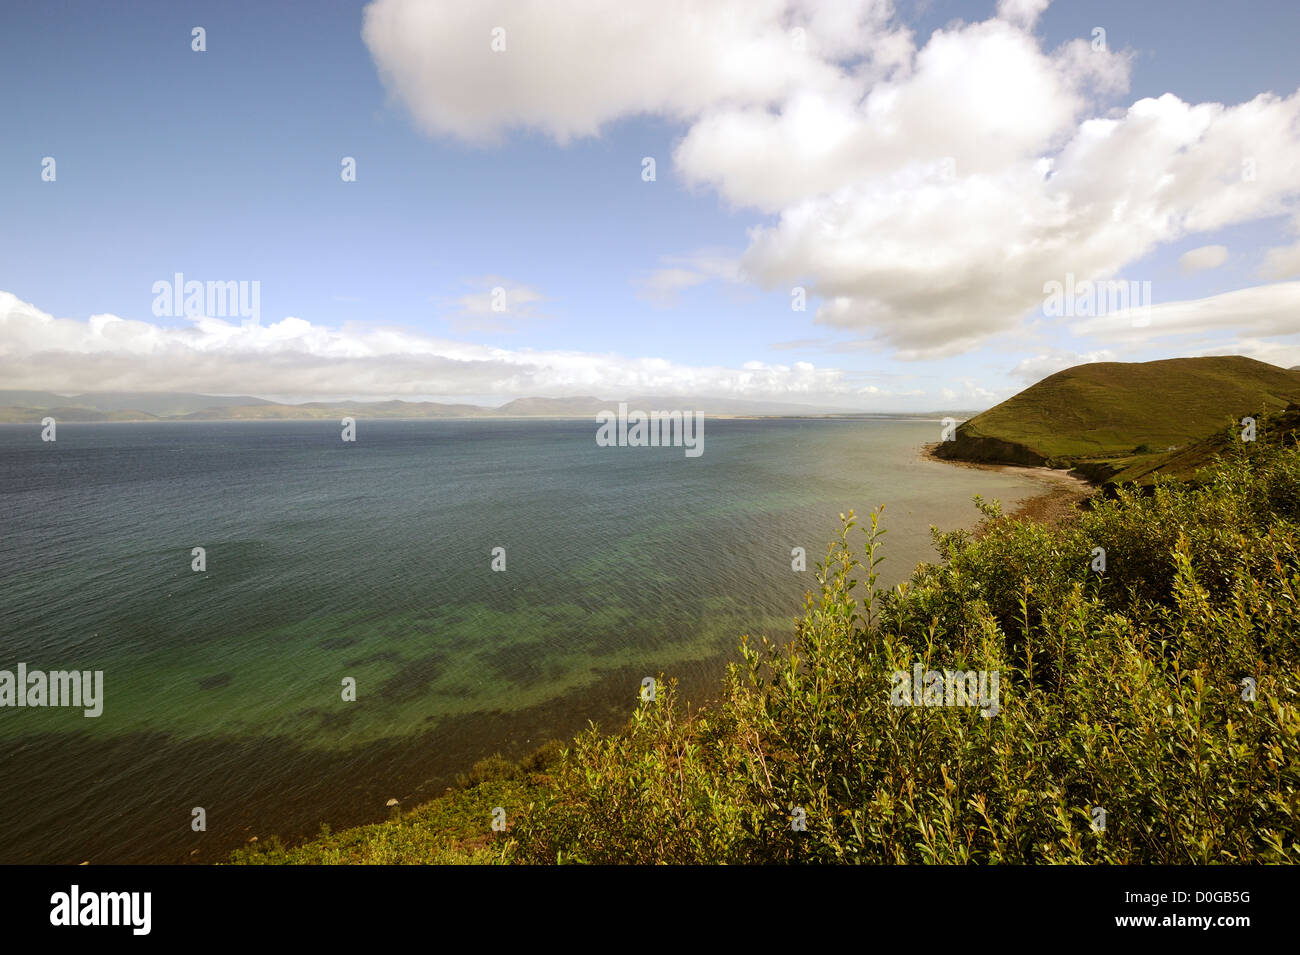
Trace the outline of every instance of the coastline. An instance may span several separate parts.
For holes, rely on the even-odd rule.
[[[385,833],[385,839],[407,838],[414,848],[421,844],[415,833],[428,830],[445,835],[446,840],[429,849],[450,855],[461,852],[480,862],[496,860],[488,851],[493,836],[485,831],[466,839],[457,827],[470,817],[476,820],[487,817],[490,807],[505,801],[505,796],[494,795],[504,787],[516,787],[509,795],[517,801],[531,799],[553,765],[555,750],[570,738],[559,733],[539,749],[486,758],[467,764],[453,785],[423,783],[412,795],[394,790],[401,799],[400,808],[387,818],[340,826],[329,836],[295,834],[285,848],[267,846],[270,861],[297,864],[315,864],[335,853],[344,853],[352,863],[364,861],[365,844],[377,832]],[[1041,467],[970,462],[937,458],[932,452],[937,443],[929,443],[916,450],[923,457],[966,468],[1011,473],[1030,478],[1041,487],[1006,513],[1010,517],[1059,527],[1077,516],[1081,503],[1091,497],[1096,486],[1068,472]],[[247,843],[225,861],[242,863],[264,861],[257,843]],[[690,699],[699,704],[716,704],[717,685]],[[985,524],[982,520],[972,533],[980,537]],[[730,653],[723,653],[718,659],[731,660]],[[480,784],[487,794],[479,794]]]
[[[958,467],[1022,474],[1043,484],[1043,491],[1019,503],[1007,516],[1017,519],[1058,526],[1076,517],[1083,502],[1091,498],[1096,489],[1096,485],[1067,471],[1043,467],[975,462],[941,458],[933,453],[938,441],[921,446],[920,454],[927,459]]]

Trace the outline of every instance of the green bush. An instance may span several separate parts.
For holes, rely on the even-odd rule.
[[[694,711],[681,703],[671,680],[652,702],[640,702],[625,732],[606,737],[591,729],[561,753],[550,783],[509,834],[500,858],[520,862],[1217,863],[1300,862],[1300,450],[1260,445],[1227,454],[1195,484],[1161,480],[1149,496],[1123,489],[1060,528],[1015,520],[977,499],[986,519],[980,534],[933,532],[940,562],[920,565],[907,582],[887,592],[875,587],[883,531],[872,513],[861,559],[849,539],[858,523],[850,512],[827,554],[791,645],[743,639],[740,662],[730,666],[719,705]],[[973,706],[892,706],[891,673],[924,669],[999,673],[998,712],[989,719]],[[1105,810],[1105,830],[1095,830],[1094,806]]]

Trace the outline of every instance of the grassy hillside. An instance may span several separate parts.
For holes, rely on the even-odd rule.
[[[1174,359],[1141,363],[1094,363],[1077,366],[1054,374],[957,427],[956,440],[940,443],[934,453],[943,458],[1024,464],[1104,462],[1101,472],[1127,469],[1144,456],[1170,453],[1259,410],[1279,409],[1300,398],[1300,373],[1239,356]]]
[[[286,864],[291,865],[490,864],[501,861],[501,850],[507,834],[492,830],[495,807],[509,807],[505,822],[509,824],[513,813],[542,797],[561,750],[557,744],[549,744],[515,764],[497,755],[481,761],[443,796],[408,811],[395,807],[388,821],[333,832],[325,825],[316,839],[288,848],[275,836],[260,838],[230,856],[233,864]]]
[[[1221,456],[1238,454],[1243,444],[1243,428],[1238,421],[1215,430],[1208,435],[1170,452],[1133,456],[1118,462],[1105,462],[1110,467],[1119,468],[1105,475],[1107,483],[1114,485],[1125,483],[1151,486],[1162,476],[1194,481]],[[1300,440],[1300,405],[1294,404],[1279,412],[1258,412],[1250,417],[1256,418],[1256,440],[1274,444],[1297,444]]]

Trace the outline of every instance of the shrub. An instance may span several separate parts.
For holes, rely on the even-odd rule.
[[[982,534],[933,532],[939,557],[890,592],[875,587],[883,530],[872,513],[861,559],[849,541],[858,521],[850,512],[817,571],[818,593],[808,595],[792,644],[742,638],[740,661],[729,668],[720,705],[695,712],[682,705],[670,680],[654,702],[639,703],[625,732],[603,737],[592,728],[560,755],[551,785],[514,828],[502,858],[536,862],[1207,863],[1300,862],[1300,450],[1263,446],[1226,455],[1195,484],[1162,480],[1148,497],[1124,488],[1061,528],[1015,520],[977,499],[986,519]],[[893,706],[890,674],[922,670],[999,672],[999,712],[988,719],[974,706]],[[1093,570],[1096,547],[1105,549],[1105,571]]]

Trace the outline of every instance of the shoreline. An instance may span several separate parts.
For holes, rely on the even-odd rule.
[[[605,731],[617,731],[621,724],[612,714],[623,710],[601,708],[602,699],[619,700],[616,675],[608,698],[595,690],[600,680],[581,690],[546,700],[538,708],[475,716],[451,732],[430,727],[428,751],[441,750],[446,756],[389,760],[389,754],[416,747],[413,742],[394,744],[391,750],[367,744],[365,757],[356,761],[366,782],[352,787],[352,796],[336,797],[326,783],[340,755],[331,753],[320,757],[321,772],[314,756],[300,763],[314,781],[300,784],[299,795],[290,805],[267,793],[266,786],[238,795],[222,796],[217,802],[241,801],[235,841],[223,853],[222,829],[217,827],[201,842],[184,842],[183,849],[203,849],[199,855],[148,859],[162,864],[222,862],[254,835],[267,842],[272,835],[284,838],[286,846],[304,846],[314,841],[320,822],[327,820],[336,831],[356,830],[383,821],[380,808],[388,798],[399,798],[402,810],[436,803],[461,774],[471,774],[476,763],[495,751],[510,759],[522,759],[530,753],[511,750],[521,735],[531,744],[538,726],[565,724],[567,717],[553,714],[575,714],[573,729],[542,729],[540,737],[570,742],[594,713]],[[1011,513],[1017,517],[1058,524],[1076,512],[1077,502],[1086,497],[1086,483],[1063,472],[1042,468],[949,461],[945,463],[980,469],[1020,471],[1034,483],[1014,489],[1022,497]],[[691,674],[699,689],[682,696],[698,704],[716,702],[726,664],[735,661],[736,630],[727,648],[716,657],[718,666],[702,662],[698,672]],[[114,851],[97,842],[86,844],[73,862],[88,859],[93,863],[123,864]],[[901,462],[916,454],[931,457],[934,445],[919,445],[913,436],[896,449]],[[150,828],[131,839],[147,846],[169,836]],[[174,763],[178,775],[172,778],[180,785],[185,767],[194,765],[192,758],[177,756]],[[249,748],[239,758],[257,763],[260,747]],[[933,502],[917,511],[934,519]],[[123,781],[123,802],[130,802],[129,782]],[[478,741],[495,737],[499,744],[488,742],[480,750]],[[192,752],[189,746],[177,745],[177,754]],[[979,519],[980,515],[967,507],[964,513]],[[963,519],[957,526],[970,527],[975,523]],[[1050,517],[1042,508],[1054,508],[1058,511]],[[706,668],[715,670],[711,677],[704,675]],[[922,559],[934,561],[932,552]],[[145,752],[147,740],[140,744]]]
[[[938,458],[933,453],[934,443],[921,446],[917,452],[921,457],[966,468],[1018,474],[1032,479],[1042,489],[1018,503],[1006,516],[1059,527],[1077,516],[1082,502],[1090,499],[1097,486],[1066,471],[1040,467],[972,462]],[[332,838],[318,836],[294,841],[287,846],[289,855],[313,851],[322,844],[326,850],[332,849],[342,834],[375,826],[413,828],[428,824],[424,820],[435,816],[439,807],[458,805],[455,801],[473,788],[465,786],[461,779],[472,779],[479,766],[491,763],[489,758],[472,764],[450,785],[430,797],[401,808],[399,814],[387,819],[336,829]],[[522,766],[559,746],[566,746],[567,740],[561,735],[522,755],[507,759],[512,765]],[[690,699],[694,706],[717,704],[722,685],[713,683],[711,691]],[[487,844],[463,839],[455,844],[457,850],[474,849]],[[224,862],[256,860],[256,855],[242,857],[235,851]],[[538,777],[545,770],[535,770],[527,785],[539,786]],[[985,522],[981,521],[973,532],[978,537],[984,532]],[[619,733],[620,729],[615,726],[609,729],[601,728],[606,735]],[[284,861],[294,864],[311,864],[307,861],[289,858]],[[730,653],[724,653],[718,659],[735,659]],[[494,778],[489,778],[484,784],[491,784]]]
[[[1033,466],[989,463],[940,458],[932,452],[938,443],[934,442],[921,446],[920,455],[927,459],[949,465],[973,469],[1020,474],[1035,480],[1044,486],[1043,491],[1022,501],[1012,510],[1005,512],[1007,517],[1055,526],[1060,525],[1077,516],[1081,504],[1092,497],[1097,488],[1094,484],[1067,471]]]

